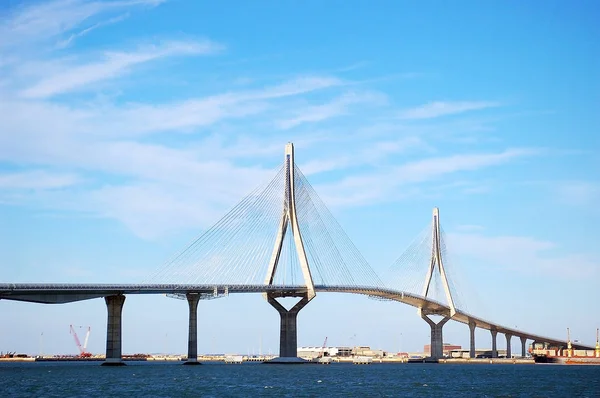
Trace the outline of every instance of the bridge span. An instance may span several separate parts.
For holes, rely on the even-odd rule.
[[[107,338],[107,360],[120,361],[121,325],[120,314],[126,294],[164,294],[181,295],[187,298],[190,303],[190,316],[192,322],[196,319],[196,307],[199,300],[223,297],[229,294],[252,293],[260,293],[274,297],[304,297],[307,293],[307,286],[249,285],[209,285],[187,284],[54,284],[32,283],[0,283],[0,299],[47,304],[61,304],[105,297],[108,307]],[[527,340],[561,346],[567,346],[567,341],[530,333],[491,322],[459,310],[451,317],[451,308],[447,305],[423,296],[393,289],[353,286],[330,286],[314,285],[315,292],[357,294],[406,304],[414,307],[429,315],[438,315],[468,325],[471,330],[470,343],[472,354],[474,356],[475,345],[474,328],[489,330],[492,335],[492,355],[497,357],[496,338],[497,333],[505,334],[507,340],[507,356],[511,355],[510,348],[510,338],[515,337],[521,339],[521,355],[525,357]],[[189,345],[197,345],[197,331],[191,330]],[[575,343],[573,347],[577,349],[595,349],[593,347]],[[119,346],[119,353],[109,351],[109,346]],[[188,358],[194,358],[195,347],[188,351]],[[115,318],[115,298],[118,303],[119,316]],[[190,324],[190,329],[195,329],[195,325]]]
[[[431,359],[443,357],[443,327],[450,319],[468,325],[470,332],[470,356],[475,358],[475,329],[479,328],[491,331],[492,357],[498,356],[496,340],[498,332],[506,335],[507,356],[511,356],[511,337],[518,337],[521,341],[521,355],[525,356],[527,339],[566,347],[570,342],[538,335],[500,325],[465,312],[460,303],[454,301],[453,282],[449,277],[444,234],[440,226],[439,209],[434,207],[432,223],[427,236],[408,248],[397,261],[408,274],[400,274],[398,286],[393,280],[384,283],[351,241],[294,162],[294,148],[290,142],[285,147],[284,161],[273,179],[264,186],[256,189],[241,201],[216,223],[170,260],[143,284],[0,284],[0,299],[52,304],[66,303],[104,297],[108,309],[106,355],[106,364],[121,364],[121,317],[126,294],[169,294],[187,300],[189,307],[188,363],[197,363],[197,308],[199,301],[235,293],[261,293],[280,316],[280,361],[285,363],[302,361],[297,357],[297,315],[319,292],[357,294],[404,303],[416,307],[420,316],[431,328]],[[289,310],[277,300],[283,297],[300,297],[299,301]],[[427,267],[422,293],[417,294],[422,283],[420,265]],[[446,304],[441,303],[433,293],[441,286]],[[416,289],[401,285],[407,281],[415,282]],[[578,349],[593,349],[580,344],[573,344]]]

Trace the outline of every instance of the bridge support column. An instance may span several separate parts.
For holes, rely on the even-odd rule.
[[[430,319],[425,313],[421,313],[421,317],[430,325],[431,331],[430,354],[430,358],[435,360],[443,358],[443,337],[442,330],[443,326],[451,317],[445,316],[437,323]]]
[[[470,358],[475,358],[476,356],[475,341],[475,334],[476,324],[475,322],[470,320],[468,326],[469,324],[470,334]]]
[[[105,361],[102,365],[114,366],[125,365],[125,364],[122,360],[122,310],[125,300],[125,295],[114,295],[105,297],[108,312],[107,327],[106,356]]]
[[[492,337],[492,358],[496,358],[498,357],[497,344],[497,333],[498,333],[496,329],[492,329],[490,330]]]
[[[521,356],[524,357],[526,356],[526,344],[527,338],[523,336],[520,337],[521,345]]]
[[[297,316],[300,310],[310,301],[307,294],[296,304],[292,308],[288,310],[284,307],[271,295],[267,293],[267,301],[280,313],[280,348],[279,357],[265,363],[301,363],[305,361],[297,357]]]
[[[189,318],[188,341],[188,351],[187,360],[183,365],[199,365],[200,363],[197,359],[197,309],[200,298],[200,295],[196,293],[188,293],[186,296],[188,302],[189,308]]]
[[[506,343],[506,358],[512,358],[511,340],[512,336],[511,334],[505,333]]]

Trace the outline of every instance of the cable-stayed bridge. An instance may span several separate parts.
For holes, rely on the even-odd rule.
[[[527,340],[567,346],[567,342],[503,326],[468,313],[460,301],[460,293],[449,268],[445,235],[441,229],[438,208],[434,209],[432,223],[410,246],[392,267],[385,284],[369,265],[334,218],[308,181],[295,164],[293,144],[287,144],[283,163],[272,180],[252,192],[208,230],[197,238],[140,284],[0,284],[0,299],[56,304],[105,297],[108,312],[107,329],[106,364],[121,364],[121,316],[126,294],[165,294],[188,301],[189,307],[188,363],[197,363],[197,307],[200,300],[217,298],[236,293],[262,293],[267,301],[280,313],[280,355],[277,362],[297,362],[297,315],[319,292],[360,294],[380,299],[395,301],[416,307],[419,314],[431,327],[431,358],[437,359],[443,356],[442,328],[447,321],[452,320],[469,325],[471,358],[475,356],[475,331],[477,327],[491,331],[492,356],[497,356],[497,333],[505,334],[507,342],[507,357],[511,355],[511,337],[520,337],[523,357]],[[295,296],[300,300],[288,310],[276,299]],[[594,349],[576,343],[575,348]]]

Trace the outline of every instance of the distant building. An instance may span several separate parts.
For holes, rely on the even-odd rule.
[[[458,350],[453,350],[449,353],[448,357],[455,358],[470,358],[470,350],[462,349],[456,349]],[[492,349],[476,349],[475,354],[476,358],[492,358]],[[506,349],[498,349],[497,352],[498,357],[506,357]]]
[[[341,357],[348,357],[352,356],[352,351],[353,349],[349,347],[335,347],[337,348],[337,352],[336,356]]]
[[[305,347],[297,347],[297,355],[302,358],[310,359],[319,357],[321,353],[325,356],[345,356],[339,354],[347,351],[351,351],[351,349],[346,347],[324,347],[326,348],[315,346],[307,346]]]
[[[352,354],[355,356],[359,356],[374,357],[379,358],[384,356],[384,351],[382,350],[374,350],[367,346],[358,346],[353,348]]]
[[[457,351],[462,350],[462,346],[458,345],[453,345],[448,343],[444,343],[443,346],[443,355],[446,356],[450,356],[451,352],[453,351]],[[424,345],[424,352],[425,356],[430,356],[431,354],[431,349],[430,344],[426,344],[428,345]]]
[[[309,359],[316,358],[321,355],[331,357],[345,357],[360,356],[383,357],[385,353],[381,350],[371,350],[371,348],[367,346],[353,347],[329,347],[307,346],[305,347],[298,347],[297,351],[297,355],[302,358]]]

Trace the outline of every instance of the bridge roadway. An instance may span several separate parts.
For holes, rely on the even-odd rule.
[[[269,293],[275,297],[304,296],[307,291],[306,287],[300,286],[252,285],[198,285],[176,284],[53,284],[5,283],[0,285],[0,299],[50,304],[60,304],[117,295],[138,294],[176,294],[199,293],[205,298],[217,297],[231,293]],[[359,294],[381,299],[400,302],[421,309],[426,313],[446,316],[450,316],[450,308],[445,304],[414,294],[387,288],[383,288],[348,286],[325,286],[315,285],[315,290],[319,292]],[[499,325],[458,310],[451,319],[468,325],[473,323],[479,328],[498,332],[503,334],[553,345],[566,346],[567,342],[563,340],[546,337]],[[591,350],[595,347],[578,344],[573,344],[574,349],[586,349]]]

